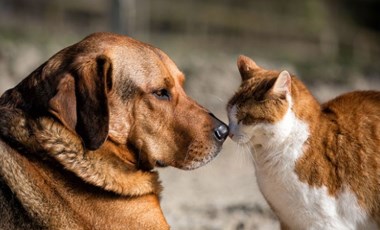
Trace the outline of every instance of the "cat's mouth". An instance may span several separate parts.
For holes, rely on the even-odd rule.
[[[250,137],[241,131],[241,129],[236,123],[232,121],[232,123],[230,120],[229,127],[229,136],[231,140],[240,145],[243,145],[248,143],[249,141],[250,143]]]
[[[229,136],[231,139],[231,140],[240,145],[244,145],[249,143],[250,141],[250,137],[249,139],[246,135],[234,133],[230,132]]]

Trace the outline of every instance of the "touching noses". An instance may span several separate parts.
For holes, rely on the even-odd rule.
[[[227,125],[221,121],[214,115],[211,113],[209,114],[213,117],[214,129],[214,136],[216,140],[220,142],[224,142],[227,137],[229,133],[229,129]]]
[[[229,131],[228,130],[228,126],[224,125],[226,124],[221,124],[221,125],[217,127],[214,131],[215,135],[219,142],[220,141],[224,141],[228,135]]]

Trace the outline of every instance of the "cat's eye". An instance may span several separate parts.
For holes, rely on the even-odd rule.
[[[237,121],[237,122],[239,125],[242,124],[247,117],[245,114],[242,118],[238,118]]]
[[[153,92],[153,95],[157,98],[161,100],[165,100],[169,101],[171,97],[170,92],[166,89],[159,89],[161,90],[157,90]]]
[[[247,113],[248,114],[244,114],[241,118],[237,120],[238,124],[249,125],[250,125],[256,122],[258,119],[253,117],[251,114]]]

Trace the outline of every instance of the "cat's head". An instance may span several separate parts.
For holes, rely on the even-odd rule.
[[[265,129],[278,123],[282,123],[289,111],[292,105],[291,98],[291,83],[292,79],[290,75],[286,70],[281,72],[266,70],[260,67],[252,60],[245,56],[240,56],[237,61],[238,68],[241,76],[242,82],[238,90],[230,100],[227,106],[229,120],[230,134],[230,138],[239,144],[245,144],[251,142],[254,138],[258,139],[263,138],[267,135],[274,135],[278,130]],[[283,131],[287,132],[287,127],[283,127]]]

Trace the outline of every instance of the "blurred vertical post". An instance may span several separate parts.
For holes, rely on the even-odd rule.
[[[151,11],[150,0],[140,0],[135,2],[137,2],[137,9],[136,14],[137,22],[136,20],[137,31],[135,32],[139,33],[140,38],[141,37],[144,37],[145,40],[149,40],[150,30],[150,23]]]
[[[118,33],[122,34],[126,34],[130,36],[137,37],[148,39],[150,30],[150,16],[151,12],[150,5],[150,0],[110,0],[110,11],[111,27],[112,31]]]
[[[111,0],[111,27],[113,31],[114,32],[122,34],[132,35],[136,33],[136,18],[137,6],[136,4],[137,0]]]

